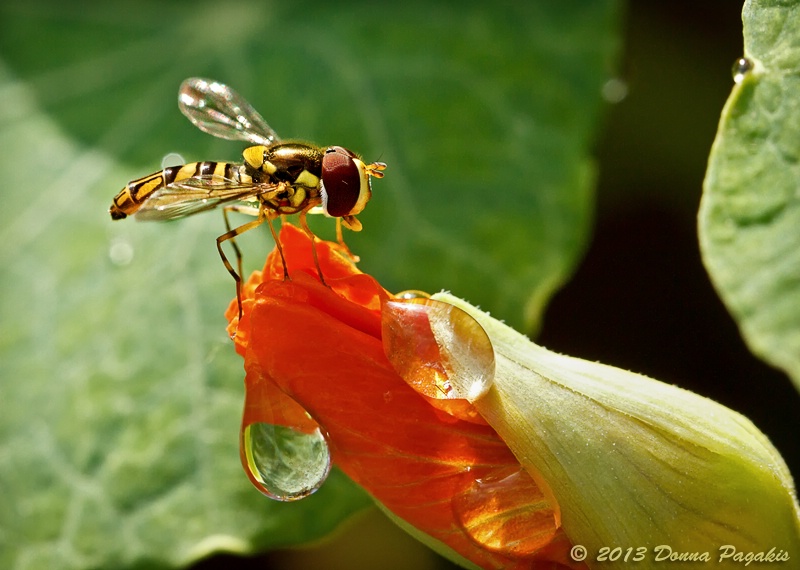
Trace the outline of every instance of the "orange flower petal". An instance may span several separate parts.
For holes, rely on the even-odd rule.
[[[238,351],[245,355],[247,402],[245,421],[295,422],[299,431],[322,428],[335,464],[397,516],[484,568],[525,568],[586,567],[568,560],[569,542],[557,526],[551,505],[492,427],[459,419],[441,411],[403,381],[385,355],[381,334],[381,303],[391,298],[374,279],[358,271],[336,244],[317,243],[320,265],[330,288],[319,283],[307,236],[292,226],[284,226],[280,235],[291,279],[284,282],[281,261],[272,253],[263,272],[250,277],[246,285],[242,323],[237,323],[238,310],[235,299],[228,312]],[[275,410],[283,402],[298,403],[286,413]]]

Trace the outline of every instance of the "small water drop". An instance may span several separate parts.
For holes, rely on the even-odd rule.
[[[481,476],[464,492],[455,496],[452,505],[458,521],[470,538],[483,548],[514,558],[528,558],[550,542],[558,530],[554,510],[530,475],[518,465],[510,465],[506,467],[499,467]]]
[[[244,468],[254,485],[263,493],[271,498],[282,501],[291,501],[301,499],[315,492],[327,478],[331,465],[330,452],[325,438],[320,429],[307,433],[289,427],[258,422],[243,427],[241,434],[241,449]]]
[[[740,84],[744,79],[747,74],[753,69],[754,65],[752,60],[743,57],[736,60],[732,68],[732,73],[733,79],[736,84]]]
[[[124,239],[114,239],[111,243],[108,254],[111,261],[114,265],[123,266],[130,264],[133,259],[134,253],[134,249],[131,243]]]
[[[611,78],[603,84],[601,91],[602,97],[608,102],[612,104],[620,103],[622,101],[628,96],[628,85],[624,80],[617,78]]]
[[[451,304],[427,298],[407,298],[385,302],[382,308],[382,335],[385,353],[395,369],[414,389],[426,396],[435,399],[462,399],[473,402],[487,393],[494,381],[495,363],[494,350],[490,339],[479,323],[465,311]]]
[[[173,166],[185,164],[185,159],[180,154],[176,153],[169,153],[163,157],[161,163],[161,168],[164,169]]]

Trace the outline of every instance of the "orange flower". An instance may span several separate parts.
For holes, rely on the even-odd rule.
[[[285,500],[300,498],[317,488],[327,473],[327,449],[332,462],[366,490],[384,509],[425,535],[426,540],[457,559],[485,568],[586,568],[569,559],[570,542],[558,525],[558,511],[525,471],[497,433],[470,411],[466,400],[451,411],[416,391],[400,376],[386,356],[382,334],[382,306],[393,298],[370,276],[360,272],[337,243],[317,242],[319,263],[328,287],[319,282],[308,236],[296,227],[285,224],[279,234],[291,280],[284,280],[282,262],[276,251],[271,252],[263,271],[253,273],[243,288],[243,315],[239,323],[237,302],[233,300],[226,314],[237,352],[245,358],[246,398],[243,421],[242,460],[249,477],[261,491]],[[288,456],[289,485],[297,473],[306,480],[295,491],[273,493],[270,484],[283,475],[260,472],[260,464],[270,464],[276,454]],[[292,460],[304,468],[292,473]]]

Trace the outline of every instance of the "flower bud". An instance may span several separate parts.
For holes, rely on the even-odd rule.
[[[673,555],[696,561],[699,567],[707,567],[706,561],[718,562],[729,545],[738,553],[783,552],[792,560],[800,560],[800,521],[792,477],[780,455],[763,434],[745,417],[711,400],[636,373],[551,352],[460,299],[444,293],[432,298],[456,305],[474,317],[484,328],[495,349],[496,369],[493,387],[473,405],[497,432],[558,510],[559,523],[574,543],[587,547],[589,567],[628,567],[624,559],[593,562],[604,548],[638,548],[648,561]],[[739,563],[732,555],[721,562]]]

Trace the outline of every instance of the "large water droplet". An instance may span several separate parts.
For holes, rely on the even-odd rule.
[[[490,339],[479,323],[465,311],[451,304],[427,298],[408,298],[385,302],[382,308],[382,335],[384,351],[393,366],[401,377],[416,390],[427,397],[439,400],[462,399],[472,403],[487,393],[493,383],[495,368],[494,350]]]
[[[243,427],[241,435],[241,452],[244,466],[253,484],[263,493],[271,498],[282,501],[290,501],[304,498],[317,490],[326,479],[331,465],[330,452],[326,441],[320,429],[307,433],[289,427],[258,422]]]
[[[426,298],[430,298],[430,294],[426,292],[418,290],[407,290],[396,294],[395,298],[404,300]]]
[[[477,479],[467,491],[454,497],[452,505],[458,521],[471,539],[486,549],[516,558],[530,557],[550,542],[558,530],[553,508],[531,477],[518,465],[496,469]]]
[[[742,82],[747,74],[753,69],[754,66],[753,61],[745,57],[737,59],[732,68],[732,74],[734,82],[738,84]]]

